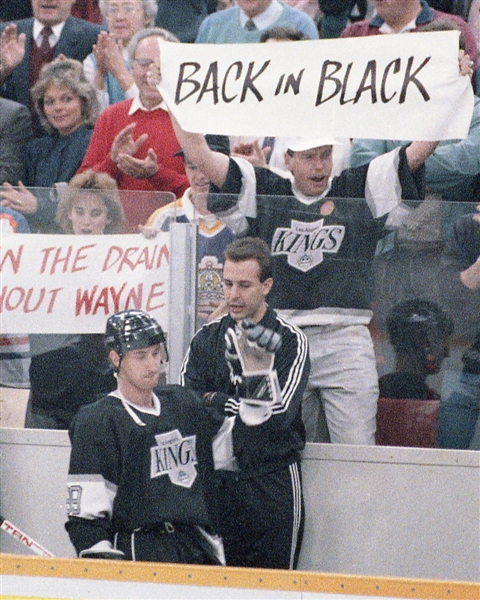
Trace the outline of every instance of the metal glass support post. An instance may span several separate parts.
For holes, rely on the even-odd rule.
[[[168,334],[169,362],[169,374],[168,379],[169,383],[178,383],[180,369],[190,342],[195,332],[196,313],[197,271],[197,225],[189,223],[171,223],[170,228],[170,302]]]

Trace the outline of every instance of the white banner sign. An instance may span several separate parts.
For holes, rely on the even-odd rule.
[[[0,333],[104,333],[107,317],[117,311],[132,308],[145,310],[157,319],[164,329],[168,329],[169,267],[169,234],[163,232],[150,241],[139,235],[103,235],[95,236],[14,234],[2,236],[0,250]]]
[[[298,136],[319,137],[325,135],[347,138],[401,139],[415,140],[459,139],[467,136],[473,108],[473,91],[468,77],[460,75],[458,63],[459,32],[445,31],[326,40],[256,44],[183,44],[160,42],[162,79],[159,88],[170,109],[185,130],[195,132],[247,136]]]

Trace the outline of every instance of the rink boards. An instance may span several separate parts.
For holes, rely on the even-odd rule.
[[[300,571],[295,572],[254,569],[229,568],[97,560],[56,559],[4,554],[0,555],[2,600],[39,599],[83,599],[88,598],[116,600],[154,599],[159,600],[313,600],[358,600],[367,598],[388,599],[392,598],[441,600],[445,599],[476,600],[480,597],[480,585],[475,583],[328,574]]]

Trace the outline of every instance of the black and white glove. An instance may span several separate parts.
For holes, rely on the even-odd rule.
[[[256,425],[262,423],[270,418],[273,405],[281,401],[281,394],[277,374],[274,369],[275,353],[281,346],[281,338],[279,334],[251,320],[245,320],[236,325],[235,329],[229,328],[225,334],[226,346],[225,356],[230,370],[230,378],[236,388],[241,400],[239,411],[240,416],[247,425]]]
[[[274,353],[278,351],[282,344],[282,340],[280,334],[271,329],[265,327],[257,323],[251,319],[246,319],[241,322],[241,326],[246,333],[248,341],[256,343],[255,344],[259,347],[270,353]]]
[[[273,369],[275,354],[280,348],[282,343],[281,336],[276,332],[257,323],[250,319],[244,319],[234,328],[229,328],[225,334],[226,346],[225,356],[230,368],[232,383],[237,384],[243,377],[258,373],[262,374]]]

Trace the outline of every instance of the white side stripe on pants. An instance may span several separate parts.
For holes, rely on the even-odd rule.
[[[300,529],[302,514],[302,503],[301,482],[298,463],[294,463],[289,466],[289,469],[292,483],[293,501],[293,519],[292,542],[289,568],[294,569],[294,562],[298,541],[298,536]]]

